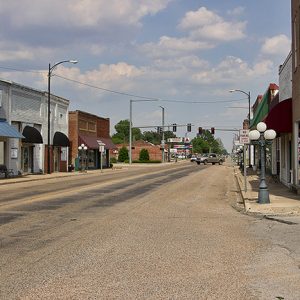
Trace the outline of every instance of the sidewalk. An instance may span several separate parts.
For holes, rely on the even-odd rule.
[[[300,215],[300,195],[295,194],[287,187],[280,182],[276,182],[272,177],[268,176],[266,180],[269,192],[270,204],[261,204],[257,203],[258,198],[259,184],[259,176],[252,169],[247,169],[247,192],[245,192],[245,184],[243,171],[241,172],[238,166],[234,166],[234,173],[238,183],[241,195],[245,208],[245,212],[249,214],[253,213],[254,214],[269,216],[293,216]]]
[[[94,174],[101,174],[101,169],[95,169],[93,170],[89,170],[85,172],[76,171],[70,172],[54,172],[50,174],[44,173],[46,174],[27,174],[20,176],[8,178],[0,178],[0,186],[9,184],[26,182],[58,178],[78,176],[84,176]],[[117,163],[119,164],[114,164],[114,168],[104,168],[102,171],[103,173],[112,172],[123,171],[129,168],[133,168],[146,167],[148,166],[153,167],[160,167],[166,164],[170,164],[171,163],[149,164],[133,164],[131,165],[123,163]]]

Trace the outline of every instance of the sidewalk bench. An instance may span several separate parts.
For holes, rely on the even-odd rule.
[[[13,169],[7,169],[6,165],[1,164],[0,167],[0,174],[4,174],[5,176],[5,178],[7,178],[14,174]]]

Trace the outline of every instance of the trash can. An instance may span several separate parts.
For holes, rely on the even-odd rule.
[[[79,159],[78,157],[76,158],[75,159],[75,171],[79,171],[80,170],[80,166]]]

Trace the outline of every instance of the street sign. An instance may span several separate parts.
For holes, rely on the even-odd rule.
[[[234,143],[235,146],[242,146],[245,144],[241,144],[239,140],[235,140]]]
[[[239,132],[239,142],[242,144],[250,144],[249,134],[249,130],[244,129],[240,129]]]
[[[183,142],[183,138],[182,137],[179,137],[175,138],[169,138],[167,139],[168,143],[179,143]]]

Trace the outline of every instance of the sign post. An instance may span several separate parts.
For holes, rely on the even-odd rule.
[[[246,193],[247,191],[247,183],[246,179],[247,175],[246,164],[246,152],[247,144],[250,144],[249,134],[249,130],[247,129],[240,129],[239,132],[239,140],[240,144],[243,144],[243,155],[244,173],[244,189]]]
[[[100,164],[101,174],[102,172],[102,157],[105,147],[104,149],[105,144],[100,140],[97,140],[99,146],[100,158]]]

